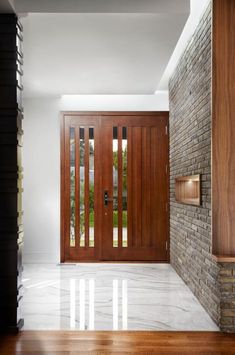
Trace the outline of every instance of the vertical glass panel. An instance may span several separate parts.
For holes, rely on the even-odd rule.
[[[113,247],[118,247],[118,129],[117,127],[113,127]]]
[[[95,150],[94,141],[94,127],[90,127],[89,130],[89,247],[94,247],[94,148]]]
[[[75,128],[71,126],[70,131],[70,247],[74,247],[75,245]]]
[[[122,132],[122,247],[126,247],[128,246],[127,225],[127,127],[123,127]]]
[[[84,247],[85,245],[85,194],[85,189],[84,191],[85,183],[85,132],[84,127],[80,127],[80,143],[79,141],[80,147],[79,146],[80,154],[80,247]]]

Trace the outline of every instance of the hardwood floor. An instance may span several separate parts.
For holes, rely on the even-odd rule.
[[[134,332],[128,331],[122,332],[102,331],[98,332],[92,331],[87,332],[63,331],[24,331],[17,335],[5,336],[0,343],[0,354],[8,355],[9,354],[58,354],[136,354],[195,354],[235,354],[235,334],[225,334],[217,332],[158,332],[140,331]]]

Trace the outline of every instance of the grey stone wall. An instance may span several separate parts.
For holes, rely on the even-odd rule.
[[[220,307],[219,266],[212,260],[211,223],[211,6],[209,6],[204,15],[191,41],[188,45],[184,54],[180,60],[169,85],[170,105],[170,227],[171,249],[171,264],[187,284],[214,320],[219,324],[220,314]],[[202,184],[202,205],[198,207],[180,204],[175,201],[175,176],[201,174]]]
[[[211,4],[205,12],[172,77],[169,84],[170,110],[170,212],[171,264],[190,288],[209,314],[220,327],[222,331],[235,332],[235,263],[217,264],[212,258],[211,212],[211,122],[212,118],[211,109],[211,61],[212,57],[211,38],[211,26],[212,22],[211,11]],[[198,207],[181,204],[175,201],[175,178],[179,176],[201,174],[202,186],[202,205]]]
[[[221,264],[221,267],[219,275],[220,286],[221,298],[220,306],[221,310],[220,319],[220,327],[222,331],[231,332],[235,332],[235,263],[227,263],[225,264]]]

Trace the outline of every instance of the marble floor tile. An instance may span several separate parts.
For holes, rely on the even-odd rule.
[[[24,329],[40,330],[44,329],[57,330],[128,330],[200,330],[217,331],[217,327],[189,289],[169,264],[83,264],[46,265],[26,264],[23,276],[24,293],[22,309],[22,315],[25,321]]]

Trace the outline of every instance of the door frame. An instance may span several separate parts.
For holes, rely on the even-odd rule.
[[[137,115],[146,116],[165,116],[167,119],[167,131],[168,141],[167,139],[168,146],[167,150],[168,154],[168,167],[169,165],[169,111],[61,111],[60,114],[60,263],[69,262],[65,258],[65,169],[64,165],[65,153],[65,137],[64,133],[65,123],[65,116],[80,116],[78,115],[87,116],[92,116],[97,117],[97,121],[101,116],[133,116]],[[169,170],[168,168],[166,176],[168,189],[167,187],[167,257],[166,261],[158,263],[170,263],[170,244],[169,221],[170,212],[169,209],[169,190],[170,186],[169,179]],[[103,263],[108,261],[97,260],[88,262]],[[125,261],[119,261],[116,263],[128,263]],[[144,261],[144,263],[154,263],[151,261]],[[99,243],[101,243],[101,238],[99,238]]]

